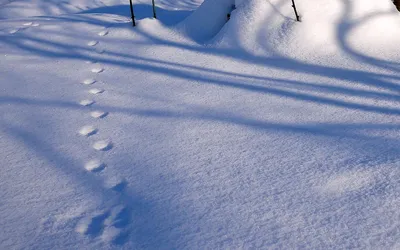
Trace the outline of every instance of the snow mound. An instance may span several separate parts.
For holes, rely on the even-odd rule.
[[[227,15],[232,9],[236,1],[232,0],[208,1],[206,0],[201,6],[182,22],[177,26],[184,31],[183,32],[196,41],[203,42],[208,40],[215,36],[221,29],[225,24],[227,20]]]
[[[367,54],[374,56],[390,57],[393,53],[394,49],[400,42],[400,16],[395,7],[390,0],[377,1],[371,0],[356,0],[352,1],[330,0],[319,1],[317,5],[313,0],[296,1],[298,11],[301,17],[301,22],[296,22],[291,0],[228,0],[216,1],[206,0],[195,12],[179,25],[188,36],[198,42],[205,43],[211,43],[219,47],[239,48],[255,54],[264,53],[270,54],[311,55],[316,53],[329,56],[335,54],[340,50],[356,54]],[[230,20],[226,17],[230,13]]]

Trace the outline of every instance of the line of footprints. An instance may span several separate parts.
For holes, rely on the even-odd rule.
[[[26,29],[30,27],[36,27],[40,26],[40,24],[35,22],[26,22],[28,23],[24,23],[22,27],[15,28],[9,31],[9,34],[14,34],[18,32]]]
[[[90,216],[83,219],[77,225],[76,231],[84,235],[88,235],[94,237],[101,236],[102,241],[118,244],[122,244],[129,234],[128,226],[130,219],[130,210],[120,202],[111,208],[100,212],[96,212]],[[98,159],[92,159],[84,165],[85,169],[90,172],[100,172],[106,168],[106,164]],[[127,184],[126,181],[117,178],[106,181],[106,186],[112,190],[121,193],[125,188]],[[92,146],[96,151],[109,151],[113,146],[112,142],[108,139],[95,141]],[[87,137],[98,133],[98,129],[91,125],[85,125],[79,131],[80,135]],[[92,110],[90,113],[91,117],[98,119],[105,118],[108,114],[108,112],[101,110]],[[91,70],[92,73],[99,74],[106,70],[96,62],[88,61],[93,66]],[[93,106],[96,102],[92,99],[84,99],[79,102],[80,105],[87,107]],[[88,91],[89,94],[94,95],[98,95],[104,92],[104,89],[92,87]],[[96,53],[103,53],[104,49],[96,49],[99,42],[94,40],[87,43],[87,45],[95,48]],[[84,79],[82,83],[83,85],[92,86],[98,81],[94,78]],[[107,29],[98,33],[99,36],[106,36],[108,33]]]
[[[88,216],[81,219],[76,228],[76,232],[93,237],[101,237],[102,241],[120,245],[125,243],[128,238],[130,230],[129,226],[131,219],[131,212],[129,208],[121,202],[116,201],[110,208],[95,212]],[[105,181],[106,188],[118,193],[122,194],[128,183],[123,179],[115,177],[110,178]],[[105,169],[106,165],[101,161],[97,159],[92,159],[85,164],[85,169],[90,172],[99,172]],[[98,140],[93,143],[92,147],[98,151],[109,151],[113,146],[111,140]],[[98,129],[90,125],[82,127],[79,131],[80,135],[88,137],[97,133]],[[9,34],[14,34],[30,27],[37,27],[41,24],[33,22],[27,22],[16,28],[9,31]],[[97,120],[107,116],[108,112],[101,110],[92,110],[89,115]],[[103,73],[105,69],[96,63],[90,61],[89,63],[94,65],[91,70],[92,73],[98,74]],[[80,106],[91,107],[96,102],[92,99],[84,99],[79,102]],[[104,53],[104,49],[95,47],[100,43],[97,41],[90,41],[87,45],[95,48],[95,51],[100,54]],[[103,93],[103,89],[93,87],[88,90],[88,94],[95,95]],[[88,78],[81,83],[88,86],[93,85],[98,81],[94,78]],[[99,36],[106,36],[109,30],[104,30],[98,33]]]
[[[85,164],[85,169],[91,172],[97,172],[102,170],[105,168],[105,164],[97,159],[93,159]],[[95,150],[102,151],[106,151],[112,148],[112,144],[111,140],[100,140],[95,142],[92,146]],[[83,135],[88,137],[97,133],[99,131],[94,126],[88,125],[83,127],[79,130],[79,134]],[[90,112],[90,114],[93,118],[100,119],[105,117],[109,114],[105,111],[99,110],[95,110]],[[79,102],[80,105],[88,107],[94,105],[95,101],[91,99],[84,99]],[[90,71],[97,74],[104,72],[104,68],[103,68],[95,62],[94,66]],[[105,89],[96,88],[92,88],[87,91],[93,95],[97,95],[103,93]],[[87,85],[92,85],[98,81],[94,78],[90,78],[83,81],[82,84]],[[96,41],[90,41],[87,46],[95,47],[100,42]],[[104,36],[108,34],[108,30],[104,30],[97,34],[100,36]],[[101,53],[105,50],[95,50]],[[90,61],[89,61],[87,63],[94,63]]]

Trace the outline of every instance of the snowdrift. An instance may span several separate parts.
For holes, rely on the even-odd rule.
[[[210,39],[218,33],[225,24],[227,20],[227,14],[231,11],[233,6],[235,6],[235,0],[222,0],[218,1],[206,1],[192,14],[181,23],[177,26],[180,28],[190,37],[196,41],[203,42]]]
[[[116,13],[130,2],[124,0],[0,0],[0,18],[14,17],[0,21],[0,193],[1,249],[160,249],[273,249],[400,249],[399,211],[400,175],[400,95],[399,14],[389,0],[296,0],[302,21],[296,22],[290,0],[207,0],[198,8],[200,0],[177,0],[157,1],[160,19],[151,18],[151,1],[135,1],[138,25],[133,28],[127,16]],[[182,16],[191,15],[176,26]]]
[[[312,54],[316,52],[328,55],[334,55],[340,50],[353,53],[355,50],[375,56],[390,57],[400,42],[400,14],[390,0],[377,1],[373,0],[325,0],[316,2],[311,0],[296,1],[297,6],[302,22],[296,22],[290,0],[228,0],[216,1],[206,0],[198,9],[181,24],[185,32],[196,41],[212,43],[225,47],[239,47],[247,51],[292,54]],[[230,21],[228,21],[226,15],[232,11]],[[233,5],[237,8],[231,11]]]

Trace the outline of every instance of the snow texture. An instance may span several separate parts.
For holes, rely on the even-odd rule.
[[[85,100],[81,100],[79,103],[80,105],[85,106],[92,106],[90,105],[94,104],[95,101],[87,99],[83,99]]]
[[[90,89],[88,92],[95,95],[98,94],[102,93],[105,91],[102,89],[92,88],[94,89]]]
[[[94,127],[89,125],[87,126],[82,127],[79,131],[79,135],[80,134],[84,136],[89,136],[95,134],[97,131],[98,130]]]
[[[103,168],[104,170],[105,164],[101,162],[98,160],[92,160],[88,162],[85,165],[85,169],[88,171],[94,172],[101,171]],[[80,231],[82,231],[81,229]]]
[[[390,0],[295,0],[302,22],[296,22],[291,0],[156,0],[157,19],[153,18],[151,1],[135,1],[134,6],[137,26],[132,27],[128,2],[124,0],[0,0],[0,226],[0,249],[371,249],[400,249],[400,49],[400,14]]]
[[[95,83],[97,81],[94,79],[88,78],[90,79],[85,79],[82,83],[86,85],[90,85]]]
[[[96,141],[93,145],[93,148],[96,150],[102,151],[106,151],[112,148],[112,144],[111,141],[107,140],[98,140],[100,141]]]
[[[108,112],[100,111],[101,110],[97,110],[93,111],[89,114],[94,118],[102,118],[106,116],[107,116]]]

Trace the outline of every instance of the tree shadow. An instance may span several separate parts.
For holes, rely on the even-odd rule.
[[[161,22],[166,25],[173,25],[179,23],[192,13],[192,11],[183,10],[168,10],[158,6],[156,6],[157,19]],[[97,8],[86,10],[79,13],[80,14],[110,14],[124,16],[130,18],[131,16],[130,9],[129,5],[116,5],[112,6],[105,6]],[[135,16],[135,20],[139,20],[147,18],[153,17],[153,10],[151,5],[141,4],[134,4],[133,8]]]
[[[63,178],[70,179],[84,189],[88,193],[101,198],[101,203],[105,204],[106,211],[94,215],[85,234],[92,238],[100,236],[103,231],[104,223],[110,216],[110,209],[107,204],[110,200],[114,201],[114,205],[122,207],[115,216],[112,226],[121,229],[123,232],[113,239],[112,243],[117,246],[126,244],[131,236],[135,241],[132,246],[142,248],[157,248],[162,241],[163,246],[169,249],[176,249],[175,243],[169,240],[168,231],[161,234],[157,231],[159,224],[168,227],[173,227],[169,223],[173,220],[160,217],[160,211],[169,211],[168,218],[175,218],[180,211],[173,211],[169,206],[172,204],[163,203],[164,207],[159,204],[155,205],[147,198],[145,198],[131,189],[121,190],[117,193],[112,189],[107,188],[104,182],[92,174],[85,172],[75,159],[65,155],[41,138],[33,133],[17,126],[1,121],[0,128],[16,141],[20,143],[21,147],[26,147],[36,155],[42,159],[62,173]],[[169,191],[178,193],[179,188],[176,184],[174,187],[169,186]],[[152,175],[151,166],[149,166],[146,174]],[[161,186],[163,180],[157,180]],[[143,176],[138,178],[148,179]],[[64,108],[70,109],[70,107],[64,106]],[[91,216],[90,214],[85,216]]]
[[[362,20],[349,24],[347,18],[349,10],[344,11],[342,22],[337,25],[337,36],[344,53],[358,60],[362,63],[393,71],[389,73],[381,73],[360,69],[353,69],[319,65],[315,63],[306,62],[280,54],[272,48],[264,48],[275,53],[269,56],[256,55],[237,49],[218,48],[194,42],[185,43],[169,39],[143,29],[131,29],[130,24],[110,22],[98,19],[96,14],[110,14],[130,17],[128,4],[109,7],[101,7],[84,11],[76,16],[61,16],[52,18],[54,22],[83,23],[131,31],[136,36],[140,36],[146,39],[143,43],[151,43],[157,46],[179,49],[188,53],[196,53],[200,56],[212,56],[219,59],[251,64],[255,67],[263,67],[288,73],[302,73],[306,75],[316,75],[324,78],[327,82],[314,82],[286,77],[268,76],[268,69],[261,75],[255,75],[214,68],[206,65],[198,65],[193,62],[175,62],[166,58],[148,57],[128,52],[107,51],[104,55],[93,54],[87,46],[52,40],[50,35],[60,35],[70,38],[74,38],[74,32],[68,30],[57,32],[46,31],[46,36],[40,33],[15,36],[1,35],[0,44],[11,46],[41,57],[56,59],[75,59],[83,61],[89,60],[108,65],[187,80],[189,84],[198,83],[262,94],[266,96],[275,96],[330,107],[338,107],[359,112],[364,115],[375,114],[391,115],[397,118],[400,114],[399,101],[400,77],[397,73],[399,63],[379,59],[357,52],[346,41],[346,36],[357,25],[376,15],[366,17]],[[177,119],[183,121],[192,120],[226,124],[264,132],[292,133],[327,138],[344,138],[355,141],[348,143],[355,149],[361,149],[372,156],[378,156],[381,151],[375,150],[374,146],[389,144],[399,146],[400,140],[371,135],[367,132],[376,131],[380,134],[400,132],[400,123],[317,123],[313,124],[273,122],[225,112],[217,109],[180,103],[184,110],[175,110],[159,107],[150,109],[114,106],[98,104],[97,107],[111,113],[122,114],[133,117],[143,117]],[[136,194],[127,193],[122,195],[122,201],[128,204],[132,217],[124,213],[121,221],[130,221],[133,227],[136,219],[140,216],[147,220],[149,227],[130,231],[139,244],[156,248],[162,243],[168,242],[165,248],[174,249],[178,247],[168,239],[168,233],[151,229],[162,223],[164,228],[174,227],[172,222],[180,211],[170,214],[170,220],[158,217],[152,211],[171,210],[172,204],[165,203],[165,207],[156,207],[150,202]],[[39,155],[51,161],[55,160],[63,172],[71,161],[28,131],[3,124],[10,135],[25,144]],[[82,107],[72,102],[64,102],[57,100],[43,100],[21,97],[11,97],[6,95],[0,96],[0,106],[13,105],[45,107],[74,110]],[[94,192],[104,193],[104,199],[110,198],[109,190],[104,190],[103,184],[88,175],[82,177],[73,172],[68,171],[64,174],[75,178]],[[161,22],[167,25],[176,24],[191,13],[190,11],[172,11],[157,7],[157,11]],[[134,6],[139,21],[152,15],[151,5],[138,4]],[[130,236],[129,232],[115,241],[115,245],[125,245]],[[335,81],[356,82],[363,87],[337,84]],[[398,159],[400,152],[392,149],[387,156]],[[180,186],[170,186],[170,192],[180,193]],[[376,104],[364,100],[382,100],[390,103]],[[290,25],[301,25],[288,18]],[[112,42],[118,42],[118,39],[108,38]],[[350,8],[351,2],[343,1]],[[376,13],[377,17],[388,13]],[[369,149],[363,148],[366,141]],[[349,98],[357,97],[363,100]]]
[[[394,7],[392,11],[376,11],[355,20],[351,18],[352,12],[354,12],[354,2],[347,0],[342,0],[342,4],[344,9],[342,16],[337,26],[336,34],[341,48],[346,54],[355,59],[361,63],[367,64],[384,69],[388,69],[396,72],[400,72],[400,62],[391,61],[377,58],[369,55],[363,54],[351,46],[347,40],[347,39],[355,29],[363,24],[373,20],[387,16],[391,16],[398,17],[399,13],[394,9]]]

